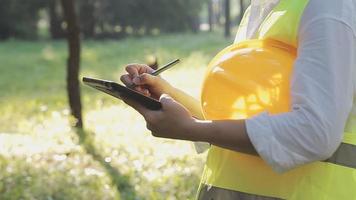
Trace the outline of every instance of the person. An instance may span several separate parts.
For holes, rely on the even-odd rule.
[[[290,84],[291,108],[289,112],[272,115],[266,112],[241,120],[205,120],[201,111],[200,102],[176,88],[162,78],[148,75],[154,70],[143,64],[129,64],[126,68],[127,73],[120,78],[125,85],[136,84],[135,89],[145,94],[159,99],[162,104],[162,111],[152,111],[129,99],[123,99],[126,103],[138,111],[145,119],[149,130],[157,137],[194,141],[202,141],[229,151],[235,152],[236,164],[232,164],[221,154],[217,157],[207,157],[215,164],[207,165],[197,197],[201,199],[356,199],[356,100],[355,96],[356,92],[356,0],[252,0],[251,5],[245,14],[236,36],[235,43],[253,39],[265,39],[270,37],[295,46],[298,51],[293,70]]]

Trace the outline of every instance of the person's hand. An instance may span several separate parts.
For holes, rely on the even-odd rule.
[[[147,127],[152,133],[153,136],[158,137],[174,139],[192,140],[192,137],[189,133],[192,126],[195,120],[191,115],[187,109],[167,95],[163,94],[160,98],[160,101],[162,105],[162,109],[157,111],[153,111],[148,109],[144,107],[140,104],[132,100],[127,98],[123,98],[124,102],[128,104],[142,115],[146,121]]]
[[[157,99],[164,93],[169,93],[169,91],[171,87],[169,83],[160,77],[158,76],[154,76],[150,75],[154,70],[148,66],[143,64],[130,64],[126,66],[126,68],[127,74],[122,75],[120,78],[123,83],[128,87],[131,87],[137,91],[142,93],[147,96],[150,96]]]

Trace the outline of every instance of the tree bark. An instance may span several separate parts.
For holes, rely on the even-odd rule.
[[[230,11],[230,0],[225,0],[225,7],[224,5],[225,9],[225,37],[227,37],[227,38],[231,36],[231,26]]]
[[[49,20],[50,27],[49,27],[52,40],[53,39],[60,39],[65,37],[65,34],[63,30],[61,25],[62,25],[63,20],[59,12],[59,1],[57,0],[51,0],[48,2]]]
[[[222,20],[221,20],[224,14],[223,15],[224,11],[224,6],[225,0],[216,0],[218,1],[214,2],[213,7],[216,7],[212,9],[216,10],[215,15],[215,21],[216,23],[219,27],[223,25]]]
[[[67,62],[67,89],[68,97],[71,113],[75,119],[74,126],[78,128],[83,128],[82,111],[79,82],[78,78],[79,74],[80,64],[80,31],[77,18],[74,2],[73,0],[61,0],[63,10],[66,23],[67,23],[67,36],[69,55]]]
[[[81,30],[85,38],[94,38],[95,34],[95,30],[96,20],[94,15],[95,9],[94,3],[96,3],[92,0],[83,0],[85,1],[81,1],[80,8],[79,17],[81,25]]]
[[[239,0],[240,8],[240,12],[238,16],[238,24],[240,24],[242,20],[244,13],[245,9],[244,6],[244,1],[243,0]]]
[[[209,31],[212,32],[213,30],[213,14],[214,16],[213,11],[213,4],[212,0],[208,0],[208,15]]]

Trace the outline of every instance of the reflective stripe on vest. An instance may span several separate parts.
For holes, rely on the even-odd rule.
[[[280,41],[286,44],[296,47],[298,39],[298,31],[301,17],[305,8],[308,3],[308,0],[280,0],[280,3],[276,5],[272,12],[269,14],[261,25],[255,37],[257,39],[265,39],[269,38]],[[248,19],[251,11],[251,7],[248,7],[245,12],[244,16],[242,19],[237,32],[237,35],[241,35],[241,32],[246,32],[247,27],[248,23]]]
[[[345,136],[343,141],[336,151],[335,152],[329,159],[325,160],[325,162],[327,162],[346,167],[348,167],[356,169],[356,143],[352,143],[352,141],[347,141],[346,137],[350,138],[354,137],[355,141],[356,134],[354,133],[345,133]]]
[[[332,173],[328,179],[335,181],[330,183],[332,185],[328,186],[330,190],[325,192],[326,197],[322,195],[321,196],[312,198],[308,195],[302,195],[307,193],[308,189],[304,191],[300,189],[301,195],[290,195],[290,197],[285,196],[284,198],[280,197],[259,195],[258,194],[248,193],[227,189],[217,187],[204,183],[201,186],[198,196],[198,200],[213,199],[218,199],[231,200],[235,199],[246,200],[263,200],[286,199],[356,199],[355,185],[356,181],[355,181],[356,167],[356,133],[345,133],[344,141],[330,158],[324,161],[325,162],[331,163],[327,165],[323,165],[322,162],[319,162],[321,167],[326,168],[330,168],[326,170],[337,170]],[[321,179],[318,185],[327,184],[327,182],[323,182],[324,179]],[[288,178],[284,178],[286,184],[288,184]],[[310,179],[310,177],[306,177],[306,180]],[[324,175],[328,176],[329,172]],[[310,185],[311,187],[314,185]]]
[[[212,186],[204,185],[200,188],[199,195],[197,198],[199,200],[280,200],[280,198],[268,197],[259,195],[249,194],[237,191],[230,190],[216,187]]]
[[[308,0],[280,0],[280,2],[267,17],[264,21],[260,27],[256,37],[259,39],[265,39],[270,38],[278,40],[284,43],[292,46],[297,47],[298,39],[298,31],[301,18],[304,10],[307,4],[308,4]]]
[[[334,154],[327,160],[308,164],[282,174],[275,173],[261,158],[220,148],[212,145],[208,153],[207,162],[202,177],[200,189],[197,198],[202,199],[236,199],[237,197],[241,199],[272,199],[313,200],[356,199],[356,132],[351,133],[345,133],[343,142]],[[268,16],[261,26],[256,36],[257,38],[262,39],[270,38],[297,47],[299,23],[308,0],[280,0],[280,2]],[[247,12],[240,27],[241,30],[246,24]],[[356,124],[348,124],[348,127],[356,127]]]

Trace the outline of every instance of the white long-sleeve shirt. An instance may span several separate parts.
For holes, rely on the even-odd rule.
[[[353,104],[356,91],[356,0],[310,0],[304,12],[300,23],[299,32],[298,56],[294,65],[291,82],[291,108],[290,112],[273,115],[265,112],[246,120],[246,126],[249,137],[260,156],[267,163],[277,172],[283,172],[304,164],[330,157],[341,143],[347,119],[351,120],[356,118],[356,100]],[[278,0],[251,0],[251,12],[246,30],[239,33],[236,38],[236,42],[247,39],[252,39],[267,13],[272,10]]]

